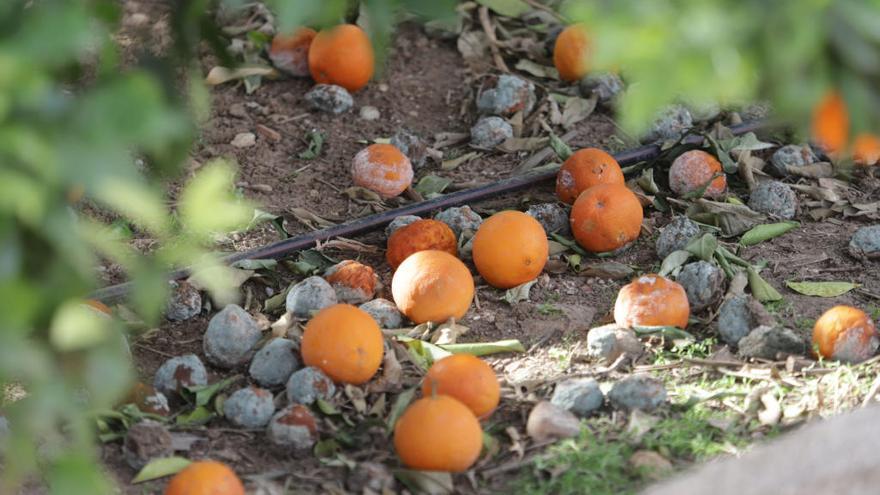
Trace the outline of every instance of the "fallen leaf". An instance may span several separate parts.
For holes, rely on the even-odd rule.
[[[573,153],[570,147],[558,136],[554,133],[550,133],[549,143],[551,147],[554,151],[560,160],[564,161],[568,159]]]
[[[580,274],[585,276],[606,278],[616,280],[629,278],[634,274],[634,270],[629,266],[622,263],[610,261],[611,262],[599,262],[591,265],[583,269]]]
[[[505,152],[534,151],[542,148],[546,146],[548,142],[548,138],[544,137],[528,137],[526,138],[509,138],[495,148],[499,150]]]
[[[454,354],[471,354],[477,356],[484,356],[498,353],[513,352],[525,352],[525,349],[520,341],[516,339],[511,339],[492,342],[483,342],[454,344],[437,346],[447,352]]]
[[[587,99],[576,97],[569,98],[566,102],[562,113],[561,124],[566,130],[570,128],[575,124],[589,117],[593,112],[599,99],[595,95]]]
[[[416,387],[413,387],[406,390],[399,394],[392,405],[387,419],[386,420],[386,431],[388,435],[393,431],[397,421],[412,401],[414,398],[416,391]]]
[[[676,250],[669,254],[662,262],[658,274],[665,277],[682,267],[691,257],[694,254],[685,250]]]
[[[175,474],[179,472],[191,464],[190,460],[180,457],[165,457],[150,460],[137,474],[132,480],[130,484],[136,484],[157,479]]]
[[[837,297],[861,286],[858,284],[848,282],[828,281],[819,281],[815,282],[805,281],[798,282],[794,281],[786,281],[786,285],[794,291],[804,295],[822,297]]]
[[[457,41],[457,47],[463,59],[467,62],[472,62],[484,60],[489,55],[489,39],[483,31],[475,30],[470,31],[465,31],[460,34]]]
[[[559,75],[558,70],[554,67],[542,65],[526,58],[524,58],[519,60],[514,67],[533,76],[549,79],[559,80]]]
[[[209,85],[216,85],[235,80],[242,79],[253,76],[257,76],[275,78],[279,76],[278,70],[268,66],[244,66],[233,69],[225,68],[227,67],[216,66],[211,69],[205,79],[205,83]]]
[[[334,223],[319,216],[306,208],[296,207],[290,210],[290,213],[301,223],[309,227],[315,228],[316,225],[323,228],[334,226]]]
[[[401,364],[397,359],[396,354],[393,350],[389,350],[383,357],[382,374],[379,378],[370,382],[367,388],[369,394],[395,391],[400,388],[403,371]]]
[[[458,337],[467,333],[469,329],[469,327],[457,323],[454,318],[451,318],[437,327],[434,331],[431,342],[437,345],[447,345],[456,343]]]
[[[749,285],[753,296],[761,302],[776,301],[784,299],[781,294],[767,282],[763,279],[755,268],[750,266],[747,270]]]
[[[782,235],[800,226],[798,222],[790,221],[770,224],[764,224],[756,226],[748,231],[741,237],[740,242],[741,246],[751,246],[774,238]]]
[[[441,170],[453,170],[466,163],[478,157],[482,156],[482,153],[473,151],[461,155],[455,158],[441,161]]]
[[[401,469],[397,469],[392,471],[397,479],[414,493],[429,495],[446,495],[454,493],[454,486],[451,474],[447,472],[435,471],[421,471]]]
[[[536,279],[506,290],[502,300],[511,305],[521,301],[528,301],[531,287],[536,283]]]
[[[707,233],[690,242],[684,250],[705,261],[711,261],[712,258],[718,246],[718,242],[714,235]]]
[[[444,178],[434,175],[428,175],[421,178],[418,183],[413,189],[418,192],[427,199],[440,195],[452,182],[452,179]]]
[[[527,3],[522,0],[477,0],[477,3],[487,7],[498,14],[507,17],[516,18],[530,11],[531,7]]]
[[[793,175],[810,178],[829,178],[834,176],[834,169],[832,164],[828,162],[818,162],[803,166],[787,166],[786,168],[789,173]]]

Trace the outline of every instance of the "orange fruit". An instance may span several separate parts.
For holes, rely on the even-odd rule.
[[[617,325],[627,328],[637,326],[674,326],[684,329],[688,324],[690,309],[686,293],[681,285],[664,277],[654,274],[646,274],[635,279],[629,284],[620,289],[614,307],[614,318]]]
[[[356,185],[369,189],[386,198],[397,196],[404,191],[411,185],[413,177],[413,170],[410,160],[395,146],[388,144],[372,144],[356,154],[352,162],[352,172],[353,180]]]
[[[853,160],[857,165],[868,166],[877,164],[880,160],[880,137],[867,133],[863,133],[856,137],[853,144]]]
[[[692,150],[679,155],[673,162],[669,170],[669,185],[673,192],[680,196],[699,190],[708,185],[703,193],[703,197],[710,198],[715,198],[724,194],[727,189],[727,182],[720,162],[713,155],[701,150]]]
[[[395,269],[410,255],[416,252],[426,250],[438,250],[447,252],[453,256],[457,256],[457,241],[454,233],[446,223],[431,219],[421,219],[394,231],[388,239],[386,254],[386,258],[390,266]]]
[[[458,400],[464,404],[479,418],[487,417],[498,405],[500,398],[500,385],[492,368],[484,361],[470,354],[455,354],[436,361],[429,369],[423,380],[422,389],[423,396],[442,395],[448,395]]]
[[[354,306],[346,304],[337,304],[320,310],[305,326],[301,344],[301,354],[305,365],[319,368],[334,381],[358,385],[367,382],[374,376],[383,359],[384,341],[382,333],[374,319],[366,312]]]
[[[243,484],[233,470],[223,463],[212,461],[198,461],[190,464],[171,479],[165,490],[165,495],[245,495],[245,490]]]
[[[312,41],[308,54],[308,61],[309,69],[313,78],[318,83],[339,85],[352,92],[359,90],[367,84],[374,72],[374,55],[372,46],[369,38],[361,28],[352,24],[344,24],[319,31]]]
[[[394,429],[394,447],[403,464],[412,469],[431,471],[460,472],[465,471],[477,461],[482,448],[482,430],[477,419],[468,407],[452,397],[441,395],[424,397],[412,403],[399,418]]]
[[[435,322],[442,322],[452,318],[459,319],[463,317],[469,308],[474,296],[474,283],[471,274],[462,261],[445,251],[427,250],[417,252],[407,257],[399,266],[392,277],[392,296],[399,310],[412,321],[418,324],[430,321]]]
[[[814,108],[812,119],[812,139],[829,154],[834,155],[841,153],[846,149],[849,136],[849,117],[845,102],[841,94],[835,90],[829,90]]]
[[[578,243],[588,251],[596,253],[613,251],[622,247],[637,239],[640,233],[643,216],[642,206],[635,194],[622,184],[601,184],[592,187],[583,192],[574,203],[570,215],[570,221],[573,234]]]
[[[365,302],[372,299],[380,283],[377,276],[371,267],[353,260],[344,260],[329,268],[324,275],[325,280],[334,288],[340,301],[351,303]]]
[[[170,416],[170,411],[167,400],[163,400],[162,396],[153,386],[140,382],[136,382],[128,394],[123,403],[133,403],[137,408],[143,412],[163,416]]]
[[[502,211],[491,216],[481,224],[474,236],[472,253],[475,266],[482,277],[492,286],[505,289],[517,286],[535,279],[541,272],[547,261],[549,254],[549,244],[544,229],[540,223],[532,217],[520,211]]]
[[[853,363],[864,361],[874,355],[880,342],[874,322],[863,310],[849,306],[839,305],[827,310],[815,323],[813,333],[813,342],[819,355],[826,358]]]
[[[579,150],[573,154],[563,163],[557,175],[556,186],[556,193],[559,199],[568,204],[573,204],[581,193],[592,186],[600,184],[625,184],[625,179],[620,167],[614,157],[602,150],[595,148],[588,148]]]
[[[554,64],[562,80],[571,82],[579,80],[588,73],[590,66],[589,59],[590,45],[585,26],[577,24],[566,27],[559,35],[555,43],[553,56]]]
[[[303,77],[310,75],[308,59],[309,50],[312,42],[317,33],[312,28],[302,27],[290,34],[276,34],[273,38],[269,50],[269,58],[277,68],[294,76]]]

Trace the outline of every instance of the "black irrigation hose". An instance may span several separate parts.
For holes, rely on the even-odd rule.
[[[489,185],[458,191],[435,198],[361,218],[342,224],[275,242],[249,251],[234,253],[224,258],[224,262],[228,264],[247,259],[279,259],[297,251],[313,247],[317,242],[339,237],[352,237],[381,228],[398,216],[409,215],[421,216],[436,210],[484,200],[500,195],[525,189],[555,178],[557,173],[556,169],[508,178]],[[618,153],[613,156],[622,167],[657,158],[662,151],[659,145],[651,144]],[[91,297],[106,303],[112,303],[125,298],[132,286],[131,281],[120,284],[104,287],[94,292]],[[755,131],[765,126],[763,121],[754,121],[731,126],[730,130],[735,136]],[[168,274],[168,279],[173,280],[185,277],[190,273],[186,268]],[[698,135],[689,135],[683,140],[683,144],[700,144],[704,138]]]

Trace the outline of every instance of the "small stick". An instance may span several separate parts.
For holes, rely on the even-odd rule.
[[[480,22],[484,31],[486,34],[489,41],[490,50],[491,50],[496,67],[502,72],[509,73],[510,71],[502,57],[500,51],[497,38],[495,34],[495,29],[491,22],[487,6],[481,6],[478,11]]]
[[[514,175],[522,174],[536,167],[545,160],[555,153],[552,147],[548,145],[543,149],[538,151],[513,170]],[[561,140],[566,143],[575,137],[578,133],[577,129],[572,129],[560,137]]]

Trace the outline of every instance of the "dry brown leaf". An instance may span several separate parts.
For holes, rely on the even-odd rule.
[[[280,75],[277,70],[268,66],[244,66],[233,69],[217,66],[210,70],[205,79],[205,83],[209,85],[218,85],[227,82],[253,76],[259,76],[272,78],[276,78]]]
[[[810,178],[828,178],[833,177],[834,173],[833,165],[828,162],[817,162],[812,164],[803,166],[786,166],[787,170],[790,174]]]
[[[334,223],[321,217],[307,209],[298,207],[291,209],[291,212],[297,220],[307,226],[314,228],[316,225],[323,228],[334,226]]]

